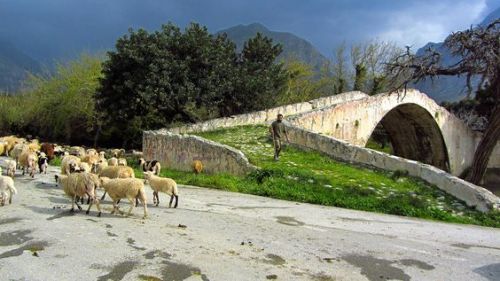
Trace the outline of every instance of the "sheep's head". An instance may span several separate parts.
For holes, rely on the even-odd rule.
[[[146,180],[148,180],[152,177],[153,173],[154,172],[148,171],[143,173],[145,181]]]
[[[75,163],[70,163],[68,164],[70,173],[72,173],[80,170],[77,164]]]
[[[101,177],[99,178],[101,186],[105,185],[106,183],[110,181],[110,178],[106,177]]]

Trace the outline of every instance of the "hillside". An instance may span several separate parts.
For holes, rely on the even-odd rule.
[[[9,42],[0,39],[0,92],[4,92],[11,93],[16,91],[22,84],[28,73],[36,73],[41,71],[41,67],[38,62],[22,52]]]
[[[313,66],[314,70],[319,71],[324,64],[328,63],[328,59],[319,52],[310,42],[291,33],[272,31],[261,24],[257,23],[247,25],[239,25],[217,32],[218,33],[226,33],[229,39],[233,41],[237,46],[238,50],[241,50],[245,41],[255,36],[258,32],[268,37],[272,38],[274,42],[279,43],[283,45],[283,52],[278,59],[289,58],[296,58]]]

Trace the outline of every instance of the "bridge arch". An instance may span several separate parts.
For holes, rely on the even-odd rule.
[[[377,126],[382,126],[387,133],[394,155],[432,165],[446,171],[450,171],[448,152],[441,130],[433,116],[426,109],[419,105],[414,103],[404,103],[396,106],[387,112],[378,123],[374,125],[369,134],[372,136]]]
[[[433,165],[458,176],[471,165],[477,143],[478,135],[467,127],[464,123],[424,94],[414,89],[409,89],[404,93],[384,93],[317,109],[290,117],[288,121],[297,126],[318,133],[328,135],[355,145],[365,147],[376,126],[381,122],[391,133],[391,141],[397,145],[396,154],[405,158],[415,159],[419,161]],[[407,140],[413,138],[412,144],[403,145]],[[418,150],[411,152],[407,148]]]

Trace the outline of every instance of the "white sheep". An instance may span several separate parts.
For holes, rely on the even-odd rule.
[[[88,154],[81,158],[82,163],[83,162],[84,162],[88,163],[91,167],[92,166],[100,160],[100,157],[96,154]]]
[[[29,175],[33,178],[36,170],[37,168],[38,157],[36,153],[32,152],[28,149],[28,150],[22,152],[18,159],[19,164],[23,169],[22,175],[23,175],[29,171]]]
[[[112,158],[108,159],[108,166],[118,166],[118,159],[115,157],[110,157]]]
[[[10,205],[12,202],[12,198],[13,194],[17,194],[17,191],[14,185],[14,182],[12,178],[8,176],[0,176],[0,201],[2,206],[4,206],[7,199]]]
[[[61,174],[66,175],[70,174],[72,172],[78,167],[81,162],[81,160],[79,157],[71,155],[65,155],[61,163]]]
[[[104,168],[108,167],[108,164],[106,160],[100,159],[99,161],[92,165],[92,171],[96,174],[100,174]]]
[[[101,217],[101,211],[99,201],[100,200],[96,197],[95,190],[100,186],[101,182],[97,176],[97,175],[90,173],[84,172],[82,173],[72,173],[74,174],[56,176],[58,183],[61,184],[66,195],[71,198],[72,204],[71,212],[74,212],[74,205],[77,205],[78,209],[82,209],[78,202],[78,198],[83,198],[86,194],[90,199],[89,206],[86,212],[88,215],[93,202],[95,202],[98,213],[97,217]]]
[[[88,163],[84,162],[80,162],[78,165],[78,172],[86,172],[90,173],[91,171],[91,167]]]
[[[127,160],[124,158],[118,158],[117,164],[119,165],[117,166],[127,166]]]
[[[90,148],[92,149],[87,149],[86,151],[86,155],[93,156],[98,156],[98,153],[96,149]]]
[[[143,171],[143,172],[152,171],[155,175],[159,176],[160,174],[161,169],[161,165],[159,161],[155,160],[150,161],[146,161],[142,158],[139,159],[139,164]]]
[[[159,192],[165,193],[170,196],[169,208],[171,207],[174,197],[175,199],[175,203],[174,208],[177,208],[178,204],[178,190],[177,183],[173,179],[160,177],[155,175],[150,171],[144,173],[144,179],[149,182],[149,184],[153,190],[153,202],[157,207],[159,204]]]
[[[69,154],[72,155],[76,156],[81,158],[85,156],[86,152],[85,149],[79,146],[73,146],[69,148]]]
[[[2,155],[7,152],[7,150],[8,142],[1,140],[0,141],[0,155]]]
[[[135,178],[134,170],[130,167],[126,166],[109,166],[102,169],[99,174],[100,177],[105,177],[113,179],[118,178]],[[103,201],[106,195],[106,190],[101,198]]]
[[[121,198],[127,198],[131,205],[127,215],[130,215],[132,211],[136,204],[134,199],[139,198],[144,208],[144,218],[148,217],[147,206],[147,200],[145,192],[144,184],[142,180],[133,178],[126,178],[112,179],[105,177],[101,177],[102,186],[112,199],[113,201],[113,210],[110,214],[114,214],[116,210],[123,214],[118,208],[118,203]]]
[[[117,158],[122,157],[125,155],[125,150],[123,149],[110,149],[109,151],[108,149],[108,154],[112,156],[113,157]]]
[[[10,157],[17,161],[18,161],[20,155],[25,151],[29,150],[29,146],[27,144],[23,143],[18,143],[20,144],[15,144],[11,152],[10,153]]]
[[[13,178],[14,177],[17,166],[16,161],[11,159],[7,159],[6,161],[5,159],[5,164],[7,168],[7,172],[6,170],[7,175]]]

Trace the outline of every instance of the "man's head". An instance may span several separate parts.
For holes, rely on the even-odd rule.
[[[282,115],[281,113],[277,115],[277,121],[281,122],[283,119],[283,113]]]

